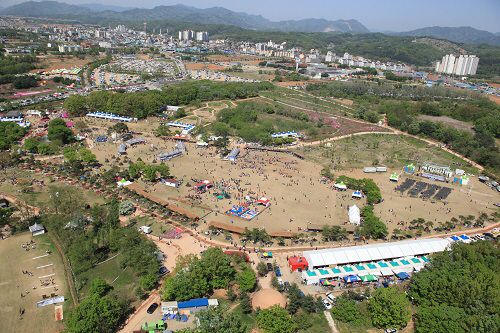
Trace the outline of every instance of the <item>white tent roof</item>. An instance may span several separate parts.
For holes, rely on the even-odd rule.
[[[429,239],[413,240],[380,244],[374,244],[359,246],[345,247],[308,251],[304,251],[304,255],[308,261],[310,269],[315,267],[346,264],[352,264],[360,262],[365,262],[383,260],[389,260],[397,258],[409,257],[419,255],[428,254],[445,250],[451,241],[447,239],[437,238]]]
[[[337,251],[339,252],[334,252],[334,255],[337,262],[337,264],[342,264],[349,263],[349,260],[346,255],[345,252],[341,251]]]
[[[352,224],[359,225],[361,221],[360,214],[360,209],[355,205],[351,206],[350,206],[348,211],[349,217],[349,222]]]

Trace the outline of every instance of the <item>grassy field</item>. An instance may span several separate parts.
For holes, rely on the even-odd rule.
[[[141,226],[150,226],[152,231],[152,235],[157,236],[161,236],[169,232],[175,228],[171,224],[166,224],[152,217],[142,216],[138,217],[135,217],[131,219],[130,218],[129,224],[132,223],[138,228]]]
[[[90,285],[92,280],[98,277],[100,277],[113,287],[118,293],[126,299],[128,299],[132,302],[132,306],[137,304],[133,304],[139,300],[135,293],[136,288],[139,284],[139,280],[129,267],[124,269],[120,267],[120,255],[116,256],[112,253],[109,260],[100,264],[85,272],[76,276],[77,285],[81,285],[81,289],[78,292],[78,296],[80,300],[88,296]]]
[[[0,272],[0,288],[2,295],[0,299],[0,323],[1,331],[6,333],[43,332],[58,332],[64,329],[64,322],[55,322],[54,317],[54,304],[38,308],[35,303],[42,300],[42,294],[50,295],[53,291],[58,295],[64,295],[66,300],[63,304],[64,313],[73,308],[73,304],[66,281],[62,259],[48,236],[43,234],[32,238],[31,233],[22,233],[2,241],[0,247],[0,255],[6,264]],[[53,277],[58,290],[54,291],[52,285],[48,287],[42,287],[39,281]],[[35,249],[26,250],[21,248],[21,244],[28,242],[32,239],[36,242]],[[19,309],[24,309],[25,313],[20,321],[19,317]],[[24,275],[21,270],[26,270],[32,272],[33,276]],[[27,289],[30,293],[21,299],[21,291],[24,295]],[[46,254],[46,250],[51,250],[51,255],[40,257]],[[51,274],[56,274],[46,278],[39,279],[40,276],[45,276]],[[32,289],[33,285],[36,289]]]
[[[390,168],[398,168],[403,167],[411,163],[421,163],[425,161],[430,161],[434,163],[441,164],[450,165],[452,169],[459,168],[466,170],[467,172],[477,174],[478,170],[456,156],[437,147],[420,140],[402,135],[386,135],[373,134],[369,135],[355,136],[328,143],[296,149],[296,153],[303,154],[308,159],[316,163],[324,165],[331,163],[337,168],[358,168],[375,165],[384,165]]]

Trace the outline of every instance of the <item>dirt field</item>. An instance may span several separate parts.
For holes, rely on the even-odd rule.
[[[88,63],[93,61],[92,57],[87,56],[85,60],[81,60],[75,57],[71,57],[70,59],[66,58],[63,59],[50,56],[44,57],[39,57],[41,62],[40,64],[44,67],[44,70],[49,71],[56,69],[62,69],[64,68],[69,69],[75,67],[81,67]],[[30,72],[36,72],[40,71],[40,69],[35,69]]]
[[[73,305],[64,277],[64,269],[59,254],[46,235],[32,237],[28,232],[0,241],[0,255],[6,264],[0,272],[0,288],[2,296],[0,300],[0,323],[2,332],[44,332],[48,333],[61,331],[64,327],[63,322],[56,322],[54,318],[54,304],[43,307],[37,307],[35,303],[42,300],[42,294],[64,295],[66,300],[63,304],[64,313]],[[20,246],[32,239],[36,242],[35,249],[26,250]],[[54,278],[54,284],[44,287],[40,286],[40,280],[48,280]],[[20,321],[19,317],[20,307],[26,311]],[[34,276],[23,275],[22,270],[32,272]],[[46,256],[46,249],[50,249],[52,253]],[[55,286],[58,291],[53,291]],[[21,293],[26,296],[21,298]],[[37,287],[34,291],[32,287]],[[27,290],[29,294],[25,295]]]
[[[494,102],[500,105],[500,97],[496,96],[488,95],[488,98]]]
[[[213,64],[195,63],[189,63],[185,65],[186,69],[191,70],[201,70],[218,71],[222,71],[228,68],[227,66],[222,66]]]
[[[446,116],[438,116],[440,117],[425,115],[420,115],[416,118],[424,120],[429,120],[435,122],[439,122],[447,126],[450,126],[458,129],[467,131],[473,134],[474,134],[473,128],[473,124],[472,123],[460,121]]]

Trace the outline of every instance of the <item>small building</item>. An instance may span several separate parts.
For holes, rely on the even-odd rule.
[[[175,149],[180,151],[185,152],[187,151],[187,149],[185,145],[182,141],[177,141],[175,145]]]
[[[152,232],[151,227],[147,226],[142,226],[138,229],[141,231],[146,234],[150,234]]]
[[[161,160],[170,160],[173,158],[177,157],[182,156],[182,151],[175,149],[171,152],[167,152],[158,154],[157,157]]]
[[[393,173],[392,175],[391,173],[390,180],[390,181],[397,182],[398,182],[399,176],[397,173]]]
[[[236,161],[237,158],[240,152],[239,148],[235,147],[236,148],[233,148],[229,154],[229,160],[232,162]]]
[[[120,143],[117,148],[118,153],[122,155],[127,153],[126,152],[127,147],[124,143]]]
[[[173,187],[178,188],[179,184],[177,180],[172,178],[168,178],[170,179],[165,179],[164,183],[165,185]]]
[[[178,309],[181,315],[182,314],[189,315],[189,314],[201,311],[207,309],[209,305],[208,299],[206,298],[197,298],[199,299],[194,299],[187,301],[182,302],[178,302]]]
[[[377,168],[375,167],[364,167],[363,170],[363,172],[368,173],[373,173],[377,172]]]
[[[300,256],[298,257],[292,257],[288,258],[288,265],[292,271],[301,270],[307,270],[308,266],[308,263],[305,257]]]
[[[164,314],[177,314],[178,310],[178,302],[176,301],[172,301],[168,302],[161,302],[161,312]]]
[[[352,194],[352,198],[354,198],[361,199],[362,197],[361,191],[354,191]]]
[[[35,224],[31,226],[29,226],[29,229],[32,234],[32,236],[35,236],[40,235],[45,233],[45,229],[44,229],[43,225],[39,224],[35,222]]]
[[[376,172],[386,172],[387,170],[388,169],[384,166],[379,166],[377,167],[376,168]]]

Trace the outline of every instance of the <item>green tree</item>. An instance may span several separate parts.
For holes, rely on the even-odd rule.
[[[58,118],[53,120],[49,123],[48,130],[47,138],[52,141],[57,140],[61,140],[62,144],[67,144],[74,141],[74,135],[71,129],[68,128],[64,120]]]
[[[147,290],[151,290],[156,287],[158,280],[157,275],[154,273],[149,273],[140,277],[139,285],[142,289]]]
[[[231,262],[229,256],[223,252],[221,248],[218,247],[214,248],[210,248],[204,251],[201,257],[201,264],[203,267],[206,276],[210,276],[209,283],[213,289],[227,288],[229,282],[231,281],[235,274],[234,269],[231,265]]]
[[[74,94],[67,98],[64,104],[65,109],[73,116],[83,116],[87,113],[86,108],[86,100],[84,96],[78,94]]]
[[[176,331],[180,333],[200,333],[198,332],[207,333],[245,333],[247,329],[240,316],[230,311],[227,306],[222,305],[215,308],[211,307],[210,309],[201,311],[195,314],[195,315],[199,323],[199,327]]]
[[[243,313],[251,313],[252,311],[252,307],[250,298],[246,292],[244,291],[242,291],[239,296],[240,304]]]
[[[263,276],[267,274],[268,270],[266,264],[264,262],[260,261],[257,265],[257,271],[259,275]]]
[[[235,300],[237,296],[232,287],[229,287],[227,293],[226,291],[226,296],[230,301],[234,301]]]
[[[422,306],[418,308],[417,317],[415,324],[415,333],[426,333],[430,332],[437,333],[463,333],[468,332],[468,327],[466,321],[467,315],[464,309],[441,304],[439,305],[427,307],[428,306]]]
[[[172,134],[169,127],[165,125],[159,125],[157,129],[154,132],[154,134],[158,137],[168,137],[172,135]]]
[[[116,331],[125,313],[126,305],[118,300],[117,298],[109,295],[104,297],[100,297],[97,295],[92,295],[80,302],[80,303],[73,312],[71,312],[67,321],[67,329],[69,333],[111,333]]]
[[[359,309],[354,302],[347,297],[340,297],[336,299],[336,303],[332,311],[333,318],[342,322],[351,322],[356,320],[360,318],[361,314]]]
[[[112,287],[105,282],[102,278],[98,277],[93,280],[90,287],[89,293],[98,297],[103,297],[109,293],[112,289]]]
[[[124,216],[132,214],[135,210],[135,206],[131,201],[127,200],[123,201],[122,201],[119,206],[119,214]]]
[[[372,317],[372,322],[375,327],[383,328],[394,327],[401,328],[406,327],[411,318],[410,303],[405,294],[405,293],[398,290],[394,287],[387,288],[381,288],[376,290],[373,294],[373,296],[369,303],[370,313]]]
[[[246,264],[245,267],[242,272],[238,274],[237,279],[238,283],[243,290],[247,291],[251,291],[255,288],[256,284],[256,275],[254,271],[251,267],[250,265]]]
[[[119,122],[112,126],[112,128],[113,130],[119,133],[124,133],[129,132],[129,128],[128,128],[127,124],[126,124],[122,122]]]
[[[289,300],[288,302],[287,309],[291,314],[295,314],[300,308],[302,304],[302,300],[303,298],[301,294],[301,292],[297,284],[296,283],[292,283],[288,289],[288,296]]]
[[[30,138],[28,138],[24,140],[24,147],[28,152],[33,153],[37,153],[38,151],[38,147],[39,143],[36,139]]]
[[[257,316],[257,322],[260,328],[262,328],[268,333],[291,333],[296,331],[298,327],[292,319],[287,311],[277,305],[271,307],[260,311]]]

